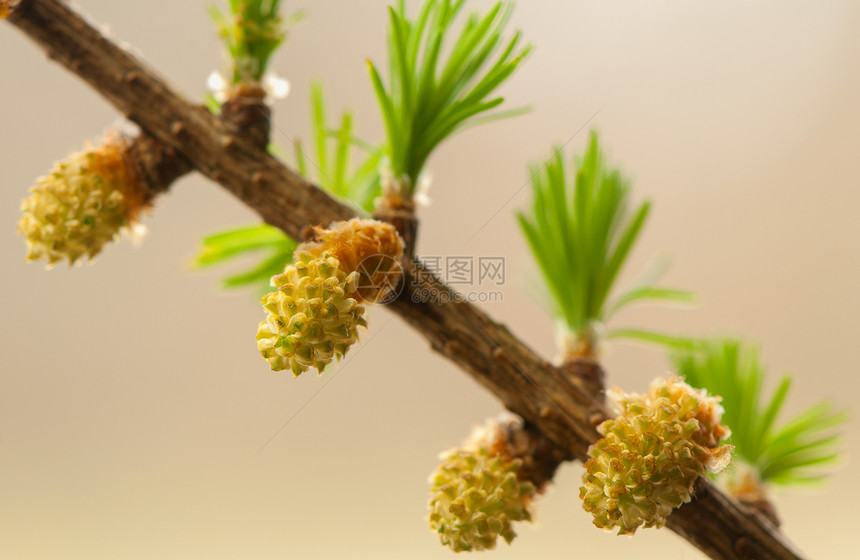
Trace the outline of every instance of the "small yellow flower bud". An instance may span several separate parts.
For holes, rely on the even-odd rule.
[[[339,260],[326,251],[315,257],[308,253],[297,255],[297,261],[287,266],[283,274],[273,277],[272,281],[277,290],[264,296],[261,302],[268,313],[267,319],[259,324],[257,335],[258,349],[274,371],[289,369],[295,377],[313,367],[321,373],[334,359],[343,357],[350,346],[358,340],[357,327],[366,325],[363,306],[355,298],[357,287],[357,273],[343,271]]]
[[[463,447],[450,450],[440,455],[441,463],[430,477],[431,493],[429,504],[429,527],[438,534],[441,542],[456,552],[494,549],[499,535],[509,544],[517,535],[510,524],[515,521],[531,521],[529,506],[535,494],[535,487],[531,482],[520,480],[522,460],[509,455],[503,427],[493,420],[485,426],[477,429]]]
[[[18,232],[24,235],[28,248],[27,260],[47,259],[49,268],[60,260],[67,259],[71,265],[84,255],[91,259],[101,251],[104,245],[117,237],[121,229],[133,227],[141,210],[148,204],[150,198],[141,183],[128,156],[126,143],[121,138],[110,138],[102,144],[72,155],[57,163],[49,175],[41,177],[21,205],[22,217],[18,225]]]
[[[618,528],[618,534],[633,534],[638,527],[661,527],[672,510],[689,501],[695,480],[707,471],[717,472],[725,468],[730,460],[731,446],[719,446],[719,441],[731,435],[728,428],[720,424],[723,411],[718,397],[712,397],[675,378],[666,380],[657,378],[646,396],[628,395],[616,389],[609,392],[609,396],[619,410],[618,418],[603,422],[597,429],[604,437],[590,447],[580,494],[584,508],[594,516],[594,525],[607,529]]]

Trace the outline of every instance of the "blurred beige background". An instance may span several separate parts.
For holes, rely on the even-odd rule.
[[[0,104],[2,305],[0,320],[0,559],[122,559],[451,558],[425,526],[426,478],[441,450],[461,442],[472,425],[499,411],[497,402],[385,309],[374,309],[366,342],[346,365],[323,376],[272,374],[257,354],[253,338],[261,313],[251,293],[223,293],[216,287],[223,270],[191,274],[187,264],[202,234],[255,220],[250,210],[196,174],[179,181],[145,221],[151,233],[138,249],[127,241],[109,248],[94,266],[49,271],[23,261],[24,243],[15,233],[19,202],[34,178],[117,120],[117,113],[77,79],[51,63],[15,29],[0,23]],[[762,343],[773,383],[784,370],[797,373],[788,409],[795,412],[828,395],[842,408],[856,408],[860,261],[860,180],[860,4],[854,1],[520,1],[512,21],[537,49],[504,91],[513,104],[533,104],[529,115],[469,131],[442,147],[431,161],[433,204],[423,210],[419,254],[506,256],[505,301],[484,306],[547,357],[553,354],[552,322],[532,293],[530,260],[512,215],[529,200],[526,188],[504,206],[526,181],[525,166],[568,138],[592,116],[614,160],[632,177],[637,198],[652,198],[656,209],[621,283],[629,282],[658,254],[674,257],[667,284],[696,290],[702,303],[696,310],[638,308],[616,322],[690,334],[742,333]],[[332,109],[354,108],[361,136],[376,141],[382,133],[363,59],[384,56],[385,1],[285,1],[287,8],[308,13],[272,66],[292,83],[293,93],[277,106],[278,143],[309,135],[308,96],[310,80],[323,79]],[[89,14],[131,45],[189,96],[200,97],[209,71],[222,67],[222,57],[204,9],[209,2],[79,0]],[[632,540],[593,529],[577,498],[581,466],[569,464],[539,504],[537,524],[521,527],[513,547],[501,546],[494,558],[701,558],[695,549],[669,531],[643,531]],[[845,428],[848,459],[827,488],[774,493],[790,539],[813,558],[846,559],[860,556],[854,534],[860,497],[857,420]],[[639,390],[668,367],[661,351],[617,342],[606,360],[611,383]],[[465,242],[502,207],[472,243]],[[580,151],[585,133],[568,145]],[[261,452],[256,451],[295,415]]]

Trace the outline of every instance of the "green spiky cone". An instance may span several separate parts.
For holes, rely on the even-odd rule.
[[[344,356],[350,346],[358,340],[358,326],[366,327],[364,308],[354,297],[357,289],[356,273],[342,270],[339,261],[327,251],[319,255],[297,254],[297,262],[287,266],[284,273],[272,278],[272,284],[279,289],[264,296],[261,302],[268,313],[267,319],[259,324],[257,335],[258,349],[274,371],[289,369],[295,377],[313,367],[320,372],[335,359]]]
[[[505,441],[501,427],[492,421],[488,426],[477,430],[470,441],[463,447],[450,450],[440,456],[441,462],[431,476],[431,495],[429,503],[429,516],[430,528],[439,535],[441,543],[456,552],[494,549],[499,535],[509,544],[516,536],[511,523],[517,521],[531,521],[529,506],[535,494],[535,485],[519,479],[522,460],[508,457],[504,451]]]
[[[128,155],[126,142],[118,138],[110,138],[102,144],[71,155],[57,163],[49,174],[40,178],[31,190],[32,195],[23,200],[21,206],[22,216],[17,229],[25,238],[28,248],[27,260],[45,259],[49,268],[65,258],[71,266],[83,256],[93,259],[106,244],[118,237],[121,229],[136,225],[137,214],[149,203],[149,197],[139,181]]]
[[[729,429],[720,424],[722,409],[715,398],[676,379],[656,379],[648,396],[626,395],[616,390],[610,394],[621,413],[617,418],[603,422],[597,429],[604,437],[590,447],[580,494],[585,509],[593,514],[595,526],[606,529],[618,529],[618,534],[632,534],[640,527],[662,527],[668,515],[676,508],[690,500],[695,480],[707,471],[717,472],[726,467],[730,459],[731,445],[719,446],[719,441],[729,436]]]

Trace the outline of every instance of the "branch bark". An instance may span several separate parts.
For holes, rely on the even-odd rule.
[[[180,95],[137,59],[96,30],[75,11],[59,0],[22,0],[8,16],[8,20],[41,46],[52,58],[82,78],[150,136],[181,153],[197,170],[220,184],[261,215],[262,219],[297,239],[302,238],[307,226],[352,218],[357,213],[298,176],[256,145],[252,138],[241,135],[207,111]],[[599,437],[594,427],[608,415],[600,402],[517,339],[510,331],[467,302],[415,261],[406,263],[407,284],[400,298],[389,306],[428,340],[433,349],[452,360],[498,397],[509,408],[535,426],[559,448],[584,461],[589,444]],[[669,527],[714,559],[799,560],[801,556],[774,526],[701,479],[694,500],[669,516]],[[0,0],[0,8],[13,5],[9,0]]]

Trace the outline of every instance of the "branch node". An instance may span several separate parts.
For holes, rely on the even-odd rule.
[[[745,560],[750,560],[753,558],[751,549],[749,541],[746,537],[740,535],[735,541],[733,547],[739,558]]]
[[[558,368],[565,376],[568,380],[582,390],[597,399],[602,399],[604,391],[604,373],[599,363],[594,360],[581,357],[577,357],[566,361]]]
[[[170,129],[172,134],[178,137],[185,133],[185,127],[183,123],[179,121],[174,121],[171,125]]]
[[[450,339],[444,343],[443,349],[444,353],[448,355],[452,355],[456,354],[459,344],[456,340]]]
[[[225,150],[230,150],[234,148],[237,142],[235,137],[231,135],[227,136],[220,137],[220,143],[221,147]]]

